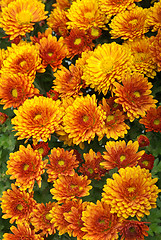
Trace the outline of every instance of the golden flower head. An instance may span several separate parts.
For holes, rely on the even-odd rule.
[[[18,110],[14,110],[16,116],[11,120],[13,125],[15,125],[13,130],[18,131],[15,135],[15,136],[19,136],[18,139],[22,139],[27,138],[28,140],[31,136],[35,145],[41,138],[45,143],[48,139],[50,139],[52,133],[59,129],[59,124],[61,120],[63,113],[62,109],[60,106],[60,101],[58,100],[55,101],[50,98],[42,97],[44,96],[38,96],[40,97],[35,96],[35,97],[31,99],[27,99],[19,108]]]
[[[117,79],[117,81],[121,81],[122,74],[128,71],[131,71],[133,61],[133,57],[131,55],[130,50],[114,42],[108,44],[106,43],[102,45],[100,45],[94,50],[92,55],[86,60],[86,64],[84,68],[83,78],[86,84],[89,85],[97,91],[101,92],[105,95],[107,94],[108,90],[113,90],[113,84]]]
[[[2,12],[0,20],[0,27],[5,31],[7,35],[10,35],[10,40],[12,40],[18,36],[25,36],[26,33],[33,31],[35,23],[45,19],[47,18],[46,14],[49,13],[43,9],[45,9],[45,5],[40,1],[36,0],[30,1],[32,0],[25,0],[27,1],[21,0],[15,0],[8,4],[8,6],[4,8],[2,8]]]
[[[161,27],[161,1],[157,1],[159,2],[155,2],[153,7],[150,7],[149,10],[147,17],[146,23],[147,27],[151,29],[154,32],[160,29]]]
[[[147,110],[148,110],[152,107],[156,107],[155,103],[157,103],[157,100],[153,99],[153,96],[149,94],[151,94],[152,83],[147,81],[149,80],[143,75],[136,72],[135,71],[132,75],[128,74],[123,76],[122,81],[123,86],[119,83],[115,82],[114,85],[115,87],[114,92],[116,97],[115,102],[121,104],[123,108],[130,120],[130,121],[134,121],[135,118],[139,118],[141,116],[145,116]]]
[[[144,215],[148,215],[150,214],[149,210],[152,208],[156,208],[156,201],[159,192],[161,192],[155,184],[158,179],[156,178],[152,179],[151,174],[148,170],[144,168],[140,168],[140,166],[135,167],[131,167],[121,168],[118,173],[113,173],[113,179],[108,178],[107,183],[104,187],[102,195],[103,196],[102,201],[106,202],[106,203],[110,204],[111,208],[111,213],[117,213],[117,216],[127,218],[130,216],[132,217],[136,216],[139,221]]]

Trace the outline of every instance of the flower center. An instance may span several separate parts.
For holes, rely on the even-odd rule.
[[[13,97],[17,98],[18,96],[18,94],[17,89],[12,89],[11,93]]]
[[[26,61],[24,60],[19,63],[19,64],[22,68],[26,65]]]
[[[135,232],[136,231],[134,227],[130,227],[129,230],[131,232]]]
[[[113,120],[114,118],[114,116],[112,115],[108,115],[106,121],[109,122]]]
[[[159,125],[160,124],[160,120],[159,119],[155,119],[154,122],[155,125]]]
[[[64,160],[59,160],[58,163],[61,167],[62,166],[65,164]]]
[[[76,40],[75,38],[74,45],[79,45],[81,43],[82,39],[81,38],[77,38]]]
[[[48,54],[50,57],[54,54],[50,52]]]
[[[45,216],[46,219],[50,221],[52,219],[50,215],[50,213],[47,213]]]
[[[17,208],[20,212],[23,208],[24,207],[20,204],[19,205],[18,203]]]
[[[94,13],[92,12],[87,12],[85,13],[84,14],[85,18],[91,19],[94,18]]]
[[[128,190],[129,194],[130,193],[135,191],[135,187],[129,187]]]
[[[141,163],[144,164],[146,166],[148,166],[149,162],[146,160],[145,160]]]
[[[29,24],[32,20],[32,16],[31,12],[24,10],[23,10],[16,15],[16,19],[20,25],[27,24]]]
[[[134,20],[129,21],[130,24],[134,26],[136,26],[138,22],[138,20],[136,19],[132,19]]]
[[[41,114],[37,114],[34,118],[34,120],[38,120],[42,118]]]
[[[27,164],[25,164],[23,168],[25,172],[29,167],[29,165]]]
[[[42,147],[38,149],[38,152],[41,154],[45,153],[44,152],[44,147],[43,149]]]
[[[100,33],[99,30],[99,29],[92,27],[91,31],[91,35],[95,37],[98,37]]]
[[[104,73],[107,74],[111,73],[111,72],[113,68],[113,62],[111,58],[108,58],[108,59],[101,61],[101,68]]]
[[[126,156],[125,155],[121,155],[120,157],[120,161],[123,162],[125,160]]]
[[[93,172],[94,172],[92,168],[89,168],[88,170],[91,175]]]
[[[84,115],[83,117],[83,121],[86,122],[88,121],[89,117],[90,116]]]
[[[133,93],[135,96],[136,97],[140,97],[141,96],[139,92],[140,91],[136,91]]]

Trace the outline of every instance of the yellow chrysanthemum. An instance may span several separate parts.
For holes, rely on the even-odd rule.
[[[62,109],[60,106],[60,101],[58,100],[55,101],[51,99],[53,98],[48,98],[41,96],[37,97],[36,95],[33,99],[28,99],[20,106],[18,110],[14,110],[14,113],[17,115],[11,120],[14,125],[14,131],[18,131],[15,135],[15,136],[19,136],[18,139],[22,139],[27,138],[28,140],[31,136],[32,138],[35,145],[41,138],[45,143],[49,138],[50,140],[50,135],[59,129],[59,124],[63,114]]]
[[[161,49],[161,30],[160,28],[156,36],[154,36],[150,37],[150,46],[149,46],[153,61],[157,64],[157,71],[161,71],[161,53],[160,55]]]
[[[153,32],[154,32],[160,29],[161,27],[161,1],[157,1],[159,2],[155,2],[153,7],[150,8],[149,11],[147,18],[146,25],[147,23],[147,27],[151,28]]]
[[[3,8],[2,7],[2,12],[0,20],[0,26],[6,33],[6,34],[10,36],[10,40],[12,40],[18,36],[23,36],[27,33],[32,31],[35,28],[33,27],[35,23],[45,19],[47,18],[46,13],[47,15],[47,11],[45,11],[45,5],[39,1],[37,0],[16,0],[10,3],[9,3],[7,7]]]
[[[102,28],[106,29],[105,24],[108,22],[107,19],[103,13],[101,11],[99,7],[98,2],[97,0],[76,0],[75,3],[74,1],[68,11],[67,16],[69,20],[69,22],[67,22],[68,28],[72,29],[73,28],[79,28],[84,30],[88,30],[89,28],[94,27]]]
[[[132,217],[136,216],[139,221],[144,215],[148,215],[150,214],[149,210],[152,208],[156,208],[156,201],[159,192],[161,192],[155,184],[158,179],[156,178],[152,179],[151,174],[148,170],[144,168],[140,168],[140,166],[136,167],[126,167],[125,169],[121,168],[118,173],[113,173],[113,179],[108,178],[107,183],[104,187],[104,191],[102,200],[107,203],[111,205],[111,213],[117,213],[117,216],[127,218],[130,216]]]
[[[7,50],[8,52],[8,57],[3,61],[3,65],[1,71],[2,72],[6,73],[4,74],[12,73],[16,74],[18,73],[30,75],[35,76],[37,71],[42,73],[46,71],[45,70],[42,65],[41,63],[41,59],[39,56],[39,51],[37,47],[36,46],[26,42],[23,41],[18,44],[19,45],[12,44],[10,48],[9,46]]]
[[[127,40],[127,39],[132,40],[138,37],[142,37],[148,30],[147,26],[145,24],[147,16],[147,12],[148,10],[141,7],[136,7],[132,9],[128,11],[128,10],[125,11],[117,14],[111,21],[111,22],[109,25],[112,30],[111,29],[110,33],[114,39],[121,37],[122,39]]]
[[[73,143],[78,145],[80,142],[88,141],[89,144],[93,138],[94,140],[95,134],[99,135],[104,125],[105,113],[101,108],[99,105],[97,108],[96,96],[94,95],[90,96],[88,95],[84,97],[77,97],[71,106],[67,107],[65,115],[63,119],[64,129],[69,135],[68,136],[73,139]]]
[[[82,77],[85,81],[86,84],[89,85],[97,91],[97,89],[100,93],[102,91],[105,96],[107,94],[108,90],[113,90],[113,84],[116,80],[120,82],[122,78],[122,74],[132,69],[133,58],[130,53],[129,49],[126,48],[114,42],[113,43],[107,44],[106,43],[97,47],[94,51],[92,55],[86,60],[87,64],[85,65],[84,72]]]

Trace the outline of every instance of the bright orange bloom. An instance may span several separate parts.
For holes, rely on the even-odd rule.
[[[42,142],[40,142],[35,145],[34,144],[32,145],[33,149],[38,151],[42,156],[42,159],[44,157],[49,153],[50,149],[48,145],[48,142],[45,142],[47,143],[40,141]]]
[[[17,226],[17,229],[15,226],[11,226],[10,230],[11,230],[13,234],[9,233],[5,233],[3,236],[3,240],[20,240],[24,239],[28,240],[26,239],[35,240],[43,240],[44,238],[42,237],[33,230],[27,225],[23,223],[19,223]]]
[[[58,100],[55,101],[50,98],[42,97],[44,96],[38,96],[40,97],[35,96],[35,97],[31,99],[27,99],[19,108],[18,110],[13,110],[16,115],[11,121],[15,126],[13,127],[15,131],[19,131],[15,134],[15,136],[19,136],[18,139],[22,139],[27,138],[28,140],[31,136],[33,140],[33,144],[37,144],[37,142],[41,139],[45,142],[49,139],[50,139],[52,133],[59,129],[59,124],[61,120],[63,114],[63,110],[60,106],[60,101]]]
[[[53,187],[50,191],[53,196],[53,199],[56,199],[59,203],[63,203],[66,200],[76,200],[76,199],[81,197],[88,196],[89,194],[89,190],[92,189],[92,186],[88,185],[91,183],[91,180],[88,180],[87,176],[79,176],[76,172],[74,175],[70,176],[59,175],[58,179],[54,181]]]
[[[29,194],[29,193],[25,191],[21,191],[20,188],[17,187],[13,184],[11,184],[12,189],[8,189],[7,191],[4,191],[1,200],[1,206],[3,215],[2,218],[6,219],[10,218],[10,223],[13,224],[15,220],[16,224],[18,223],[25,222],[29,222],[31,212],[32,212],[36,204],[36,202],[33,198],[32,193]]]
[[[32,0],[26,0],[25,2],[22,0],[16,0],[12,2],[6,6],[8,7],[2,8],[2,12],[0,22],[0,26],[6,33],[6,34],[11,36],[9,40],[12,40],[18,36],[25,36],[25,34],[30,32],[33,31],[35,23],[45,19],[47,18],[46,14],[48,13],[45,9],[45,5],[40,1],[36,0],[30,1]]]
[[[68,136],[73,139],[73,143],[78,145],[81,142],[88,141],[89,144],[94,138],[96,134],[99,135],[104,125],[105,114],[99,105],[98,107],[96,101],[96,96],[94,95],[90,96],[88,95],[84,97],[77,97],[71,106],[67,107],[65,115],[63,119],[64,129],[69,135]]]
[[[48,38],[49,33],[51,36],[53,32],[51,28],[48,28],[44,31],[46,32],[38,32],[37,35],[38,35],[37,38],[34,34],[34,36],[30,36],[30,38],[33,44],[40,43],[40,40],[44,37]]]
[[[42,59],[42,63],[44,67],[48,67],[46,66],[50,65],[55,73],[58,67],[59,69],[62,65],[62,61],[66,56],[67,52],[65,47],[64,45],[63,38],[59,38],[58,42],[56,37],[49,34],[48,37],[42,37],[44,38],[40,39],[40,43],[35,45],[39,45],[40,56]]]
[[[84,223],[84,227],[82,227],[82,231],[86,233],[83,237],[83,239],[88,240],[94,240],[92,239],[99,240],[107,240],[118,239],[118,228],[120,225],[120,219],[116,216],[118,215],[110,213],[110,206],[107,204],[98,200],[96,204],[92,202],[87,206],[86,210],[82,212],[82,219]]]
[[[147,25],[147,27],[151,28],[153,32],[157,31],[158,30],[161,28],[161,1],[157,1],[159,2],[155,2],[153,7],[150,7],[149,10],[147,17],[146,23]]]
[[[42,160],[42,156],[38,152],[33,150],[29,144],[26,149],[23,145],[20,145],[19,150],[19,151],[12,153],[10,153],[9,159],[7,162],[7,167],[8,169],[6,173],[7,175],[11,175],[10,179],[16,179],[15,185],[21,187],[21,190],[25,190],[28,189],[30,193],[33,189],[36,180],[39,187],[41,187],[41,176],[45,171],[45,166],[48,160],[47,160],[43,162]]]
[[[37,232],[41,231],[41,236],[47,235],[45,236],[47,237],[49,235],[54,234],[56,231],[53,223],[49,222],[51,221],[50,210],[54,207],[56,203],[54,201],[53,203],[49,202],[45,204],[43,203],[38,203],[33,210],[32,214],[31,212],[31,217],[30,221],[31,223],[34,227],[35,232]]]
[[[51,150],[51,154],[48,156],[50,162],[46,167],[48,175],[48,182],[52,182],[57,179],[59,174],[66,176],[68,175],[70,176],[74,175],[75,171],[73,170],[76,169],[78,166],[78,162],[74,154],[74,150],[68,151],[58,147],[59,148],[54,148]]]
[[[161,31],[159,28],[157,35],[154,37],[153,35],[150,39],[150,46],[149,46],[151,54],[153,60],[157,65],[157,71],[161,71],[161,54],[160,56],[161,48]]]
[[[129,71],[131,71],[133,61],[133,57],[131,55],[130,50],[114,42],[112,42],[112,43],[100,45],[94,50],[90,57],[86,60],[86,64],[84,68],[83,79],[84,79],[86,84],[89,85],[97,91],[101,92],[105,95],[107,94],[108,90],[113,90],[113,85],[116,80],[120,82],[122,78],[123,73],[125,73]]]
[[[138,152],[139,145],[137,141],[133,142],[131,140],[126,144],[127,143],[123,140],[124,141],[110,141],[105,144],[106,151],[103,156],[104,162],[103,160],[101,164],[106,170],[114,169],[116,166],[118,169],[123,168],[136,166],[140,158],[141,158],[144,153],[144,151],[143,150]]]
[[[102,197],[103,196],[102,200],[111,206],[111,213],[117,213],[117,216],[127,218],[130,216],[132,217],[136,216],[139,221],[144,215],[148,215],[150,214],[149,210],[152,208],[156,208],[156,201],[159,192],[161,192],[155,184],[158,179],[156,178],[152,179],[151,174],[148,170],[144,168],[140,168],[140,166],[135,167],[128,167],[119,169],[119,173],[113,173],[113,179],[107,178],[107,184],[103,187],[104,193],[102,193]]]
[[[141,116],[145,116],[147,110],[148,110],[152,107],[156,107],[155,103],[157,103],[157,100],[153,99],[153,95],[150,95],[152,91],[150,90],[153,86],[151,82],[148,82],[148,79],[143,75],[136,72],[135,71],[132,75],[128,74],[122,78],[122,85],[116,82],[114,84],[115,87],[114,92],[116,97],[115,102],[121,104],[123,108],[123,109],[127,114],[131,122],[134,121],[135,118],[139,118]]]
[[[159,108],[150,108],[147,112],[146,116],[139,120],[141,121],[139,121],[142,125],[143,123],[146,129],[146,132],[154,131],[155,132],[161,132],[161,106],[157,107]]]
[[[147,31],[148,33],[148,29],[146,25],[147,13],[148,10],[144,8],[144,9],[141,7],[136,7],[129,10],[127,10],[119,13],[112,19],[110,24],[109,25],[112,30],[111,29],[110,33],[113,39],[119,38],[120,37],[124,40],[130,39],[131,40],[132,40],[138,37],[143,37],[143,36]]]
[[[119,234],[122,235],[121,240],[144,240],[144,236],[148,236],[147,230],[148,231],[149,231],[149,227],[143,223],[147,223],[145,222],[141,222],[133,220],[124,220],[119,228]]]
[[[3,107],[4,109],[11,108],[11,107],[16,108],[23,104],[25,100],[35,95],[39,94],[39,90],[37,88],[36,89],[32,83],[34,80],[34,78],[29,76],[25,74],[4,74],[4,72],[1,76],[0,81],[0,100],[1,98],[0,104],[4,105]]]
[[[151,170],[152,170],[153,166],[154,166],[154,162],[155,158],[152,154],[148,154],[144,153],[142,157],[139,159],[138,164],[141,168],[145,168]]]
[[[147,136],[143,135],[141,135],[137,137],[137,140],[139,144],[139,147],[142,147],[149,146],[150,142]]]

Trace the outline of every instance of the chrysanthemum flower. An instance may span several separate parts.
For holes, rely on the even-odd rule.
[[[40,40],[44,37],[46,37],[47,38],[50,33],[51,36],[53,32],[51,28],[48,28],[44,31],[46,32],[38,32],[36,37],[34,34],[34,36],[30,36],[30,39],[33,44],[40,43]]]
[[[54,72],[59,68],[61,67],[62,61],[66,56],[67,53],[66,48],[64,45],[63,38],[61,37],[57,42],[57,38],[56,37],[49,34],[48,37],[42,37],[44,38],[40,39],[40,43],[35,45],[39,45],[40,56],[42,59],[42,63],[44,67],[47,67],[49,65],[51,66]]]
[[[25,36],[25,34],[30,32],[33,31],[35,23],[45,19],[47,18],[46,14],[48,13],[45,9],[45,5],[40,1],[36,0],[30,1],[32,0],[26,0],[25,2],[22,0],[16,0],[10,3],[9,3],[7,7],[3,8],[2,7],[2,12],[0,20],[0,27],[5,31],[7,35],[10,35],[10,40],[12,40],[18,36]]]
[[[54,148],[51,150],[51,154],[48,156],[49,158],[50,163],[46,165],[48,176],[48,182],[52,182],[57,179],[59,174],[66,176],[68,175],[70,176],[74,175],[75,171],[73,170],[76,169],[78,166],[78,161],[77,161],[73,150],[69,151],[63,149],[58,147],[59,148]]]
[[[54,181],[53,187],[50,191],[53,196],[53,199],[55,199],[60,203],[64,202],[66,200],[76,200],[76,199],[81,197],[88,196],[89,194],[89,190],[93,189],[91,188],[93,187],[89,185],[91,182],[91,180],[88,180],[87,176],[79,176],[76,172],[74,175],[70,176],[59,175],[58,179]]]
[[[123,138],[126,133],[127,135],[127,130],[131,128],[123,121],[125,121],[125,117],[124,112],[117,109],[114,112],[107,103],[107,101],[104,97],[102,100],[102,104],[99,104],[106,113],[105,125],[102,131],[102,136],[98,138],[100,139],[103,138],[103,137],[106,133],[106,137],[109,138],[113,138],[116,140],[119,138],[117,137],[121,137]]]
[[[149,210],[152,208],[156,208],[156,201],[159,192],[161,192],[155,184],[158,179],[156,178],[152,179],[151,174],[148,170],[144,168],[140,168],[140,166],[135,167],[128,167],[119,169],[119,173],[113,173],[113,179],[107,178],[107,184],[103,187],[104,193],[102,193],[102,197],[103,196],[102,200],[107,203],[111,205],[111,213],[117,213],[117,216],[127,218],[130,216],[132,217],[136,216],[139,221],[144,215],[148,215],[150,214]]]
[[[121,104],[123,108],[123,109],[127,114],[131,122],[134,121],[135,118],[139,118],[141,116],[145,116],[147,110],[148,110],[152,107],[156,107],[155,103],[157,103],[157,100],[153,99],[153,95],[150,95],[152,91],[150,90],[153,86],[151,82],[148,82],[148,79],[143,75],[136,72],[135,71],[132,75],[128,74],[123,76],[122,81],[122,85],[116,82],[114,84],[115,87],[114,92],[116,97],[115,102]]]
[[[20,106],[18,110],[14,110],[14,113],[17,115],[11,120],[14,125],[14,131],[18,131],[15,135],[15,136],[19,136],[18,139],[22,139],[27,138],[28,140],[31,136],[35,145],[37,142],[41,139],[45,142],[49,139],[52,133],[59,129],[59,124],[61,120],[63,113],[62,109],[60,106],[60,101],[58,100],[55,101],[50,98],[42,97],[44,96],[38,96],[40,97],[35,96],[34,98],[30,99],[28,99]]]
[[[82,200],[76,200],[72,201],[74,200],[70,201],[66,201],[62,204],[60,205],[57,203],[55,203],[55,204],[50,211],[49,217],[51,218],[51,223],[53,223],[55,228],[59,231],[59,235],[61,235],[67,232],[71,237],[72,230],[70,229],[68,229],[68,227],[70,224],[69,222],[65,220],[65,213],[69,213],[70,212],[72,207],[78,208],[80,205]]]
[[[76,55],[80,55],[81,53],[85,51],[92,50],[94,46],[94,43],[92,42],[92,38],[91,38],[86,34],[84,30],[81,30],[77,28],[74,28],[70,31],[69,36],[68,36],[64,39],[65,45],[66,43],[68,53],[67,56],[68,58],[72,58]]]
[[[35,96],[33,95],[39,94],[39,90],[37,88],[36,89],[32,83],[34,80],[34,78],[29,76],[25,74],[11,74],[7,73],[9,74],[2,74],[0,80],[0,104],[4,105],[3,107],[4,109],[11,108],[11,107],[16,108],[23,104],[25,100],[29,98]]]
[[[102,33],[102,30],[100,28],[96,27],[92,26],[94,27],[92,27],[87,30],[87,34],[90,39],[92,40],[96,39],[100,37]]]
[[[146,132],[154,131],[155,132],[161,132],[161,106],[157,107],[159,108],[150,108],[147,112],[146,116],[139,120],[141,121],[139,121],[142,125],[143,123],[146,129]]]
[[[141,7],[136,7],[132,9],[128,11],[128,10],[118,13],[111,21],[111,22],[109,25],[112,30],[110,32],[111,36],[115,39],[120,37],[125,40],[130,39],[128,40],[132,40],[138,37],[138,38],[143,36],[147,31],[148,33],[148,29],[145,24],[147,16],[147,12],[148,10]]]
[[[37,71],[42,73],[46,70],[42,67],[41,60],[39,56],[39,52],[38,48],[30,43],[24,42],[20,42],[18,45],[12,44],[11,47],[8,47],[8,57],[4,60],[2,69],[0,70],[6,74],[11,73],[15,74],[19,73],[24,74],[35,76]]]
[[[147,136],[143,135],[141,135],[137,137],[137,140],[139,144],[139,147],[142,147],[149,146],[150,142]]]
[[[68,228],[69,234],[72,230],[72,235],[73,237],[77,237],[77,240],[82,240],[84,235],[85,235],[85,231],[84,233],[81,229],[83,226],[83,222],[81,218],[82,218],[82,213],[86,208],[89,203],[90,202],[83,202],[82,204],[82,200],[79,200],[77,208],[76,206],[73,206],[71,207],[71,211],[67,212],[64,213],[65,220],[69,223]]]
[[[146,23],[147,27],[152,28],[150,29],[154,32],[160,29],[161,27],[161,1],[157,1],[159,2],[155,2],[153,7],[150,7],[149,10],[147,17]]]
[[[110,206],[107,204],[98,200],[96,204],[92,202],[89,203],[91,204],[87,206],[86,210],[82,212],[82,219],[84,223],[84,227],[82,227],[82,231],[86,233],[83,237],[83,239],[90,240],[94,240],[92,239],[99,240],[105,240],[118,239],[118,228],[120,225],[120,219],[116,216],[118,215],[110,213]]]
[[[9,159],[7,162],[7,167],[8,169],[6,173],[7,175],[11,175],[10,179],[16,179],[15,185],[21,187],[22,191],[28,189],[30,193],[33,189],[35,182],[36,180],[38,185],[40,188],[41,186],[41,175],[44,173],[45,169],[44,169],[46,164],[48,160],[47,160],[43,162],[42,160],[42,156],[38,152],[33,150],[29,144],[26,149],[23,145],[20,145],[19,151],[12,153],[10,153]]]
[[[37,232],[41,231],[41,235],[44,236],[45,234],[47,238],[48,235],[54,234],[56,231],[53,223],[49,222],[51,221],[50,210],[54,207],[56,203],[54,202],[49,202],[45,204],[43,203],[38,203],[33,210],[32,214],[31,212],[31,217],[30,221],[31,223],[34,227],[35,232]]]
[[[135,239],[140,240],[144,240],[144,236],[148,236],[147,230],[148,231],[149,231],[149,227],[146,225],[144,224],[147,222],[141,222],[133,220],[124,220],[119,228],[119,234],[122,235],[121,240],[137,240]]]
[[[59,93],[56,91],[52,89],[51,89],[47,92],[46,93],[47,97],[54,99],[52,100],[57,100],[59,96]]]
[[[62,10],[68,10],[66,9],[70,8],[71,5],[73,1],[76,1],[74,0],[57,0],[56,3],[55,3],[51,6],[56,7],[57,7],[61,9]]]
[[[20,240],[24,239],[37,240],[41,240],[45,239],[38,234],[36,233],[35,235],[35,231],[30,228],[29,225],[27,225],[23,223],[19,223],[17,226],[17,229],[15,226],[11,226],[10,231],[11,229],[12,233],[5,233],[3,236],[3,240]]]
[[[29,222],[31,212],[32,212],[34,207],[35,207],[36,202],[33,198],[32,194],[25,191],[21,191],[20,188],[17,187],[13,184],[11,184],[12,189],[8,189],[7,191],[4,191],[1,200],[1,206],[3,215],[2,218],[6,219],[10,218],[10,223],[13,224],[15,220],[16,224],[18,223],[25,222]]]
[[[4,114],[6,113],[0,112],[0,125],[4,124],[8,117],[8,115]]]
[[[128,166],[132,167],[136,165],[141,157],[144,153],[144,151],[143,150],[138,152],[139,145],[137,141],[133,142],[131,140],[126,144],[127,143],[123,140],[124,141],[110,141],[105,144],[106,151],[103,156],[104,160],[101,164],[106,170],[114,169],[116,166],[118,169],[127,167]]]
[[[138,2],[142,0],[123,0],[119,1],[115,0],[98,0],[99,4],[99,5],[101,9],[107,16],[111,16],[115,15],[120,12],[124,12],[127,8],[130,9],[134,7],[135,7],[135,6],[134,2]]]
[[[139,158],[138,164],[141,168],[145,168],[151,170],[152,170],[153,166],[154,166],[154,162],[155,158],[152,154],[148,154],[144,153],[140,159]]]
[[[130,51],[126,48],[114,42],[113,43],[100,45],[96,48],[91,56],[86,60],[87,64],[85,65],[83,77],[82,77],[85,81],[86,84],[89,85],[97,91],[101,92],[102,91],[104,95],[106,95],[108,91],[113,89],[113,84],[116,80],[121,82],[121,78],[122,74],[131,71],[133,60]]]
[[[83,155],[85,162],[85,163],[81,165],[83,166],[79,168],[79,173],[80,171],[83,175],[87,175],[89,179],[95,179],[100,180],[102,176],[104,176],[107,171],[99,164],[104,160],[101,153],[99,152],[95,153],[91,148],[89,151],[89,153],[84,153]]]
[[[48,145],[48,142],[44,142],[42,141],[40,142],[35,145],[34,144],[32,145],[33,149],[38,151],[42,156],[43,159],[48,153],[49,153],[50,149]]]
[[[133,41],[127,41],[124,45],[128,47],[131,51],[133,56],[134,56],[134,64],[133,62],[134,71],[145,74],[147,77],[154,78],[156,74],[157,69],[157,65],[156,62],[153,61],[151,52],[150,51],[149,47],[150,43],[149,38],[138,38]]]
[[[73,139],[73,143],[78,145],[81,142],[88,141],[89,144],[93,138],[94,139],[96,133],[98,136],[104,126],[105,113],[103,111],[99,105],[97,108],[96,96],[94,95],[90,96],[88,95],[84,97],[77,97],[75,100],[72,105],[67,108],[66,111],[65,115],[63,119],[64,129],[69,135],[68,136]]]
[[[82,87],[84,87],[84,82],[82,79],[83,72],[81,68],[77,67],[72,64],[69,67],[69,71],[67,68],[63,67],[55,73],[54,74],[55,79],[53,81],[53,85],[54,83],[53,89],[59,93],[61,98],[65,97],[68,97],[81,95],[83,94],[81,91]]]
[[[149,46],[151,54],[153,60],[157,65],[157,71],[161,71],[161,54],[160,56],[161,48],[161,31],[159,28],[157,35],[154,37],[153,35],[150,39],[150,44]]]
[[[67,15],[66,17],[67,12],[57,7],[53,9],[50,14],[49,18],[47,19],[47,23],[50,28],[59,36],[63,36],[64,38],[68,35],[68,31],[66,23],[68,22],[68,20]]]
[[[85,31],[92,27],[95,27],[102,28],[106,29],[105,24],[108,22],[107,19],[100,9],[97,0],[76,0],[75,3],[74,1],[68,11],[67,16],[69,20],[69,22],[67,22],[68,28],[72,29],[73,28],[77,27],[77,28],[85,30]]]

